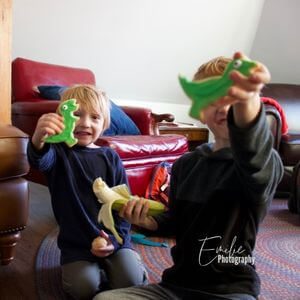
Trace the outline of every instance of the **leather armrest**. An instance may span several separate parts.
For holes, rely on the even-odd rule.
[[[152,120],[153,134],[155,135],[159,135],[159,128],[158,124],[164,121],[167,122],[173,122],[175,119],[174,115],[168,113],[164,114],[160,114],[152,113]]]
[[[9,125],[0,124],[0,181],[6,180],[10,178],[20,177],[27,174],[29,170],[29,165],[27,160],[26,151],[27,144],[28,140],[28,135],[27,135],[16,127]]]
[[[139,129],[140,130],[142,135],[150,135],[151,129],[151,110],[146,108],[136,107],[122,106],[122,108],[126,114],[130,117]]]
[[[151,109],[146,108],[136,107],[122,106],[122,108],[127,115],[131,118],[140,130],[142,135],[159,135],[158,123],[162,122],[163,121],[171,122],[175,119],[173,115],[171,114],[159,114],[153,113]]]

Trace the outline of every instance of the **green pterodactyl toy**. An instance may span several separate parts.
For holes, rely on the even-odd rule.
[[[232,70],[236,70],[243,74],[243,75],[248,76],[251,74],[251,70],[259,65],[258,62],[252,61],[245,56],[233,60],[233,61],[228,64],[222,76],[215,76],[207,78],[202,80],[196,81],[188,81],[185,77],[179,76],[179,81],[183,89],[186,94],[192,101],[192,105],[189,113],[192,118],[199,119],[199,114],[201,110],[210,104],[214,102],[222,97],[226,96],[228,90],[232,84],[232,81],[229,76]]]
[[[58,108],[58,112],[63,116],[65,128],[64,129],[61,133],[47,137],[44,142],[51,143],[57,143],[64,142],[70,147],[74,146],[77,142],[77,138],[74,138],[73,129],[74,131],[76,121],[80,118],[74,116],[74,111],[78,110],[79,106],[76,102],[76,99],[70,99],[60,103]]]

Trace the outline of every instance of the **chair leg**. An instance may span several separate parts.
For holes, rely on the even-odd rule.
[[[300,214],[300,162],[298,162],[298,164],[294,167],[292,175],[291,184],[291,192],[290,196],[288,200],[288,207],[290,212]]]
[[[20,232],[13,232],[15,233],[1,234],[0,235],[0,261],[1,265],[6,265],[10,263],[13,260],[15,252],[15,247],[21,236]]]

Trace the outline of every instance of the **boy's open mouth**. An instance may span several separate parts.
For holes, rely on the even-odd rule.
[[[84,131],[77,131],[73,134],[75,134],[75,136],[90,136],[91,134],[91,133]]]
[[[227,118],[223,118],[218,120],[217,119],[216,124],[220,125],[224,125],[222,124],[227,123]]]

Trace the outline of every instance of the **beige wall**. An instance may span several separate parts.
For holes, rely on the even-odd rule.
[[[300,20],[299,16],[300,8],[300,0],[266,0],[256,35],[251,52],[251,57],[263,62],[270,70],[273,83],[281,83],[300,84],[300,40],[299,36]]]
[[[0,59],[0,118],[0,122],[5,123],[11,123],[11,44],[12,22],[12,0],[1,0],[0,3]]]
[[[215,56],[224,55],[232,56],[236,50],[244,51],[248,56],[254,39],[264,0],[143,0],[62,0],[58,1],[48,0],[14,0],[13,19],[13,58],[19,56],[50,63],[89,68],[94,71],[98,85],[113,99],[127,99],[150,102],[180,104],[191,104],[180,87],[177,77],[179,73],[190,77],[201,63]]]

